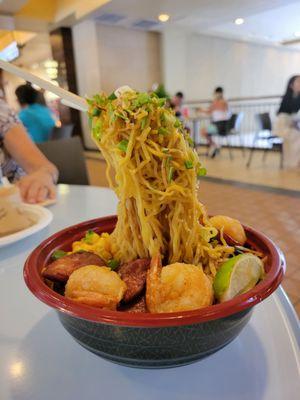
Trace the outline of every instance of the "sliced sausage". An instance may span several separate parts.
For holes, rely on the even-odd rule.
[[[122,280],[127,284],[127,289],[123,298],[123,302],[127,303],[131,301],[135,298],[142,292],[144,288],[146,283],[146,279],[147,271],[150,265],[150,259],[137,259],[137,260],[130,262],[124,264],[119,267],[118,272]]]
[[[79,268],[88,265],[106,266],[105,262],[101,258],[93,253],[87,252],[79,252],[64,256],[48,265],[45,268],[42,272],[43,277],[53,281],[63,282],[67,282],[67,281],[72,273]]]
[[[147,311],[145,297],[145,295],[140,295],[142,296],[137,297],[134,301],[128,304],[122,306],[119,310],[131,313],[146,313]]]

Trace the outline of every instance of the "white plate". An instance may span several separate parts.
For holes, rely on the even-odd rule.
[[[22,230],[17,232],[0,238],[0,248],[10,244],[14,243],[31,235],[41,230],[51,223],[53,218],[53,214],[47,209],[38,205],[22,204],[22,208],[29,211],[36,216],[37,222],[33,225],[28,228]]]

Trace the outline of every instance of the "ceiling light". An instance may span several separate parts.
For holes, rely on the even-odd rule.
[[[240,25],[244,23],[244,19],[242,18],[236,18],[234,22],[235,22],[236,25]]]
[[[167,22],[169,20],[170,16],[167,14],[160,14],[158,17],[159,21],[163,22]]]
[[[299,36],[300,38],[300,31],[296,31],[294,34],[294,36],[298,38]]]

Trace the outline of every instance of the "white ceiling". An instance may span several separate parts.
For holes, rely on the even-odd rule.
[[[157,16],[161,13],[167,13],[172,18],[165,24],[158,24],[148,29],[155,30],[161,30],[168,26],[175,26],[204,34],[274,44],[286,40],[294,39],[294,32],[300,31],[300,0],[113,0],[96,11],[93,16],[101,18],[105,14],[113,13],[122,18],[114,24],[123,26],[132,27],[136,21],[141,19],[157,21]],[[246,19],[243,25],[235,25],[234,21],[238,16]]]

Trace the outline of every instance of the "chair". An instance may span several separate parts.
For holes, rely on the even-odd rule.
[[[56,165],[59,171],[59,179],[58,183],[84,185],[88,185],[89,181],[87,171],[83,149],[80,137],[76,136],[68,139],[53,140],[41,143],[37,143],[37,145],[42,152],[52,163]]]
[[[231,160],[233,159],[232,148],[231,140],[230,140],[232,135],[239,135],[240,145],[244,156],[245,148],[244,150],[244,145],[242,141],[242,137],[240,134],[240,128],[242,120],[244,115],[243,112],[239,112],[241,113],[236,113],[232,114],[229,120],[228,120],[225,134],[221,135],[220,136],[220,137],[224,137],[225,141],[225,145],[228,147],[229,151],[230,158]]]
[[[74,126],[73,124],[65,124],[67,125],[63,125],[60,127],[54,127],[51,134],[50,139],[50,140],[54,140],[65,139],[71,138]]]
[[[280,168],[283,169],[283,139],[277,136],[272,134],[272,124],[270,116],[268,112],[264,113],[260,113],[255,116],[258,128],[258,132],[255,135],[246,166],[250,167],[253,156],[255,150],[264,148],[263,157],[262,161],[265,161],[268,151],[278,151],[280,154]],[[257,141],[259,141],[265,144],[257,147]]]

